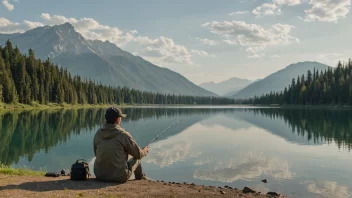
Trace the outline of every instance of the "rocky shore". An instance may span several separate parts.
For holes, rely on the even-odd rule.
[[[203,197],[284,197],[276,193],[272,192],[268,194],[262,194],[247,187],[241,190],[239,189],[229,187],[201,186],[193,184],[158,181],[136,181],[132,180],[124,184],[106,183],[99,182],[93,178],[86,181],[72,181],[67,177],[56,177],[56,178],[40,176],[21,176],[0,174],[0,197],[82,197]]]

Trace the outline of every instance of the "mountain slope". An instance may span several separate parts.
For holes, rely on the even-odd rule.
[[[70,23],[66,23],[61,25],[39,27],[28,31],[22,34],[0,34],[0,43],[4,43],[9,38],[13,44],[18,46],[21,51],[26,52],[29,48],[33,49],[37,57],[45,60],[48,56],[55,63],[67,68],[69,72],[109,85],[116,86],[123,86],[144,91],[149,91],[163,93],[172,93],[185,95],[202,96],[215,96],[215,94],[196,85],[181,75],[168,69],[157,66],[143,59],[128,52],[122,50],[108,41],[104,42],[96,40],[88,40],[78,33]]]
[[[217,83],[213,82],[208,82],[200,84],[199,86],[210,91],[215,93],[219,95],[224,95],[230,92],[233,92],[238,91],[252,83],[252,81],[247,79],[243,79],[235,77],[229,79],[228,80]]]
[[[300,77],[303,73],[306,75],[308,70],[311,70],[313,72],[314,68],[317,70],[325,70],[330,66],[316,62],[312,62],[306,61],[308,62],[300,62],[292,64],[281,70],[272,74],[261,80],[249,85],[233,96],[234,98],[238,99],[242,99],[251,98],[255,96],[260,96],[266,93],[282,91],[292,82],[292,78],[297,78],[298,74]]]

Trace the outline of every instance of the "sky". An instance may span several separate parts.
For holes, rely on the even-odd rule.
[[[69,21],[78,32],[88,39],[108,40],[123,49],[141,57],[159,66],[168,68],[180,73],[196,84],[212,81],[219,82],[234,77],[244,78],[252,80],[265,77],[293,63],[304,61],[317,61],[334,67],[339,60],[346,61],[351,57],[352,29],[352,19],[350,15],[351,0],[199,0],[158,0],[142,1],[132,0],[128,1],[112,0],[99,1],[95,0],[62,0],[58,1],[36,0],[0,0],[0,33],[22,32],[40,26],[61,24]]]

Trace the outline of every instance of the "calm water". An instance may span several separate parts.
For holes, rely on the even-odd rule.
[[[197,184],[239,187],[249,186],[261,192],[278,191],[290,197],[351,197],[352,185],[352,155],[350,150],[352,141],[352,111],[332,110],[296,110],[220,107],[194,108],[174,108],[129,108],[125,110],[129,117],[123,121],[123,127],[129,131],[140,145],[144,145],[161,131],[176,120],[180,119],[180,123],[172,128],[150,147],[150,153],[143,161],[144,170],[150,178],[156,180],[193,182]],[[34,169],[44,168],[49,171],[59,171],[63,168],[68,169],[76,159],[85,158],[92,164],[94,160],[92,141],[94,134],[103,122],[104,109],[86,109],[84,110],[67,110],[37,111],[17,113],[0,113],[0,162],[15,166],[24,166]],[[270,182],[266,184],[260,182],[264,178]]]

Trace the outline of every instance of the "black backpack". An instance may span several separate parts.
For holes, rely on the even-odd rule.
[[[87,180],[89,177],[90,176],[89,167],[88,163],[83,159],[80,159],[76,161],[71,167],[70,179],[73,180]]]

